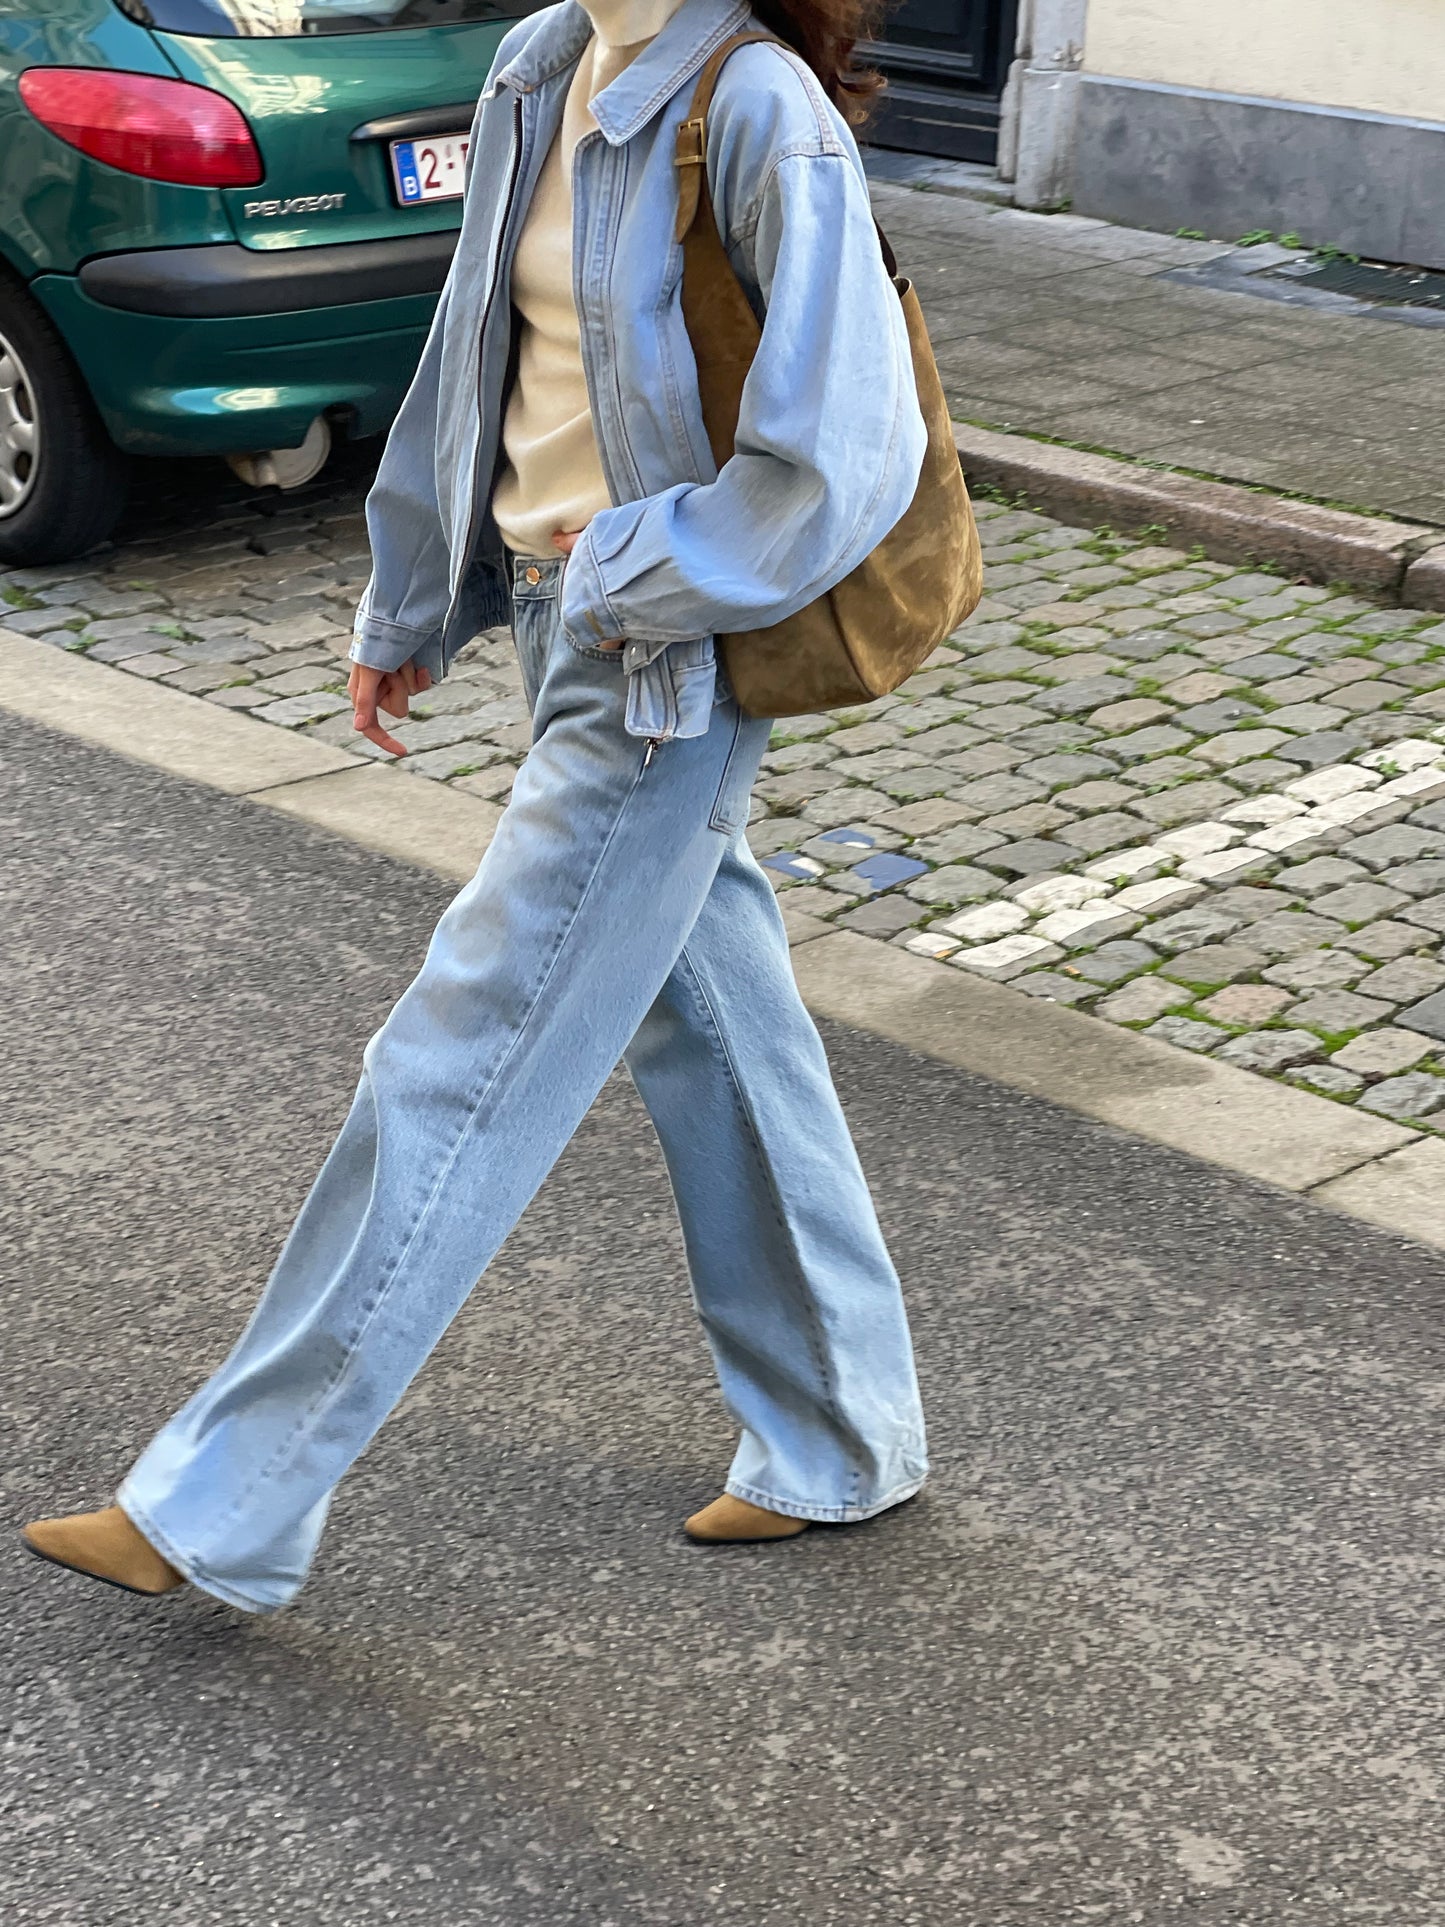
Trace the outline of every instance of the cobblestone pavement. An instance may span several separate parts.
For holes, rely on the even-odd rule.
[[[782,894],[795,939],[848,929],[1386,1116],[1445,1129],[1445,621],[1057,522],[1000,504],[981,502],[990,592],[977,614],[903,691],[864,710],[781,722],[764,763],[751,839]],[[196,470],[160,471],[116,549],[87,563],[0,575],[9,628],[288,729],[368,753],[351,729],[340,657],[368,564],[360,502],[371,456],[357,449],[301,496],[261,501],[220,480],[198,495]],[[496,631],[473,643],[450,678],[397,733],[411,749],[398,777],[504,800],[530,738],[509,636]]]
[[[1445,330],[1290,305],[1234,288],[1298,293],[1298,283],[1267,282],[1255,271],[1302,257],[1287,249],[1245,248],[1122,228],[1074,215],[1042,215],[965,199],[947,189],[948,178],[981,171],[876,154],[870,158],[875,206],[905,270],[917,282],[954,416],[1348,505],[1445,524]],[[931,170],[930,192],[876,176]]]

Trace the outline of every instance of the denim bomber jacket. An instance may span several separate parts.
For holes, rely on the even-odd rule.
[[[803,61],[771,44],[741,47],[724,66],[711,111],[707,171],[728,254],[762,321],[762,340],[746,384],[733,457],[718,472],[709,449],[681,307],[675,142],[699,70],[721,40],[755,25],[745,0],[686,0],[654,40],[592,103],[598,129],[583,136],[574,159],[574,270],[584,367],[610,506],[592,519],[563,573],[562,628],[575,644],[624,637],[628,732],[657,739],[705,732],[717,690],[712,636],[779,622],[849,573],[897,522],[913,497],[926,445],[901,307],[881,259],[856,143]],[[523,19],[502,41],[474,123],[460,241],[416,377],[394,424],[366,510],[374,570],[358,611],[352,660],[388,671],[413,658],[439,680],[463,643],[509,616],[506,561],[490,507],[510,361],[510,264],[538,173],[559,125],[570,77],[592,27],[574,0]]]

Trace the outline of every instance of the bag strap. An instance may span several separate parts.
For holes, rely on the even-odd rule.
[[[707,146],[707,118],[721,69],[733,51],[746,44],[769,41],[781,45],[776,36],[766,32],[752,31],[730,36],[714,50],[699,73],[687,118],[679,124],[676,139],[675,163],[678,170],[678,207],[674,235],[680,244],[702,210],[713,217],[706,170]]]
[[[703,215],[716,237],[716,229],[706,171],[708,115],[722,68],[732,53],[745,44],[768,42],[783,47],[786,43],[770,32],[750,31],[730,36],[712,52],[699,74],[687,118],[678,125],[674,160],[678,173],[678,206],[674,232],[675,241],[682,244]],[[875,219],[875,225],[885,266],[891,278],[897,279],[897,262],[890,244]]]

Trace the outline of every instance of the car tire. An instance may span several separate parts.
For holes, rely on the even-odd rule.
[[[0,273],[0,564],[30,566],[69,560],[92,549],[111,532],[126,502],[129,463],[110,439],[67,348],[48,317],[18,281]]]

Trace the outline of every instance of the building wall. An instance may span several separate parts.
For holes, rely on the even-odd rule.
[[[1084,63],[1086,71],[1211,91],[1445,121],[1445,4],[1440,0],[1090,0],[1085,34]]]
[[[1332,245],[1376,259],[1445,266],[1445,0],[1088,0],[1081,61],[1072,82],[1077,97],[1067,171],[1074,207],[1080,212],[1167,232],[1184,226],[1227,240],[1258,229],[1298,233],[1309,245]]]

